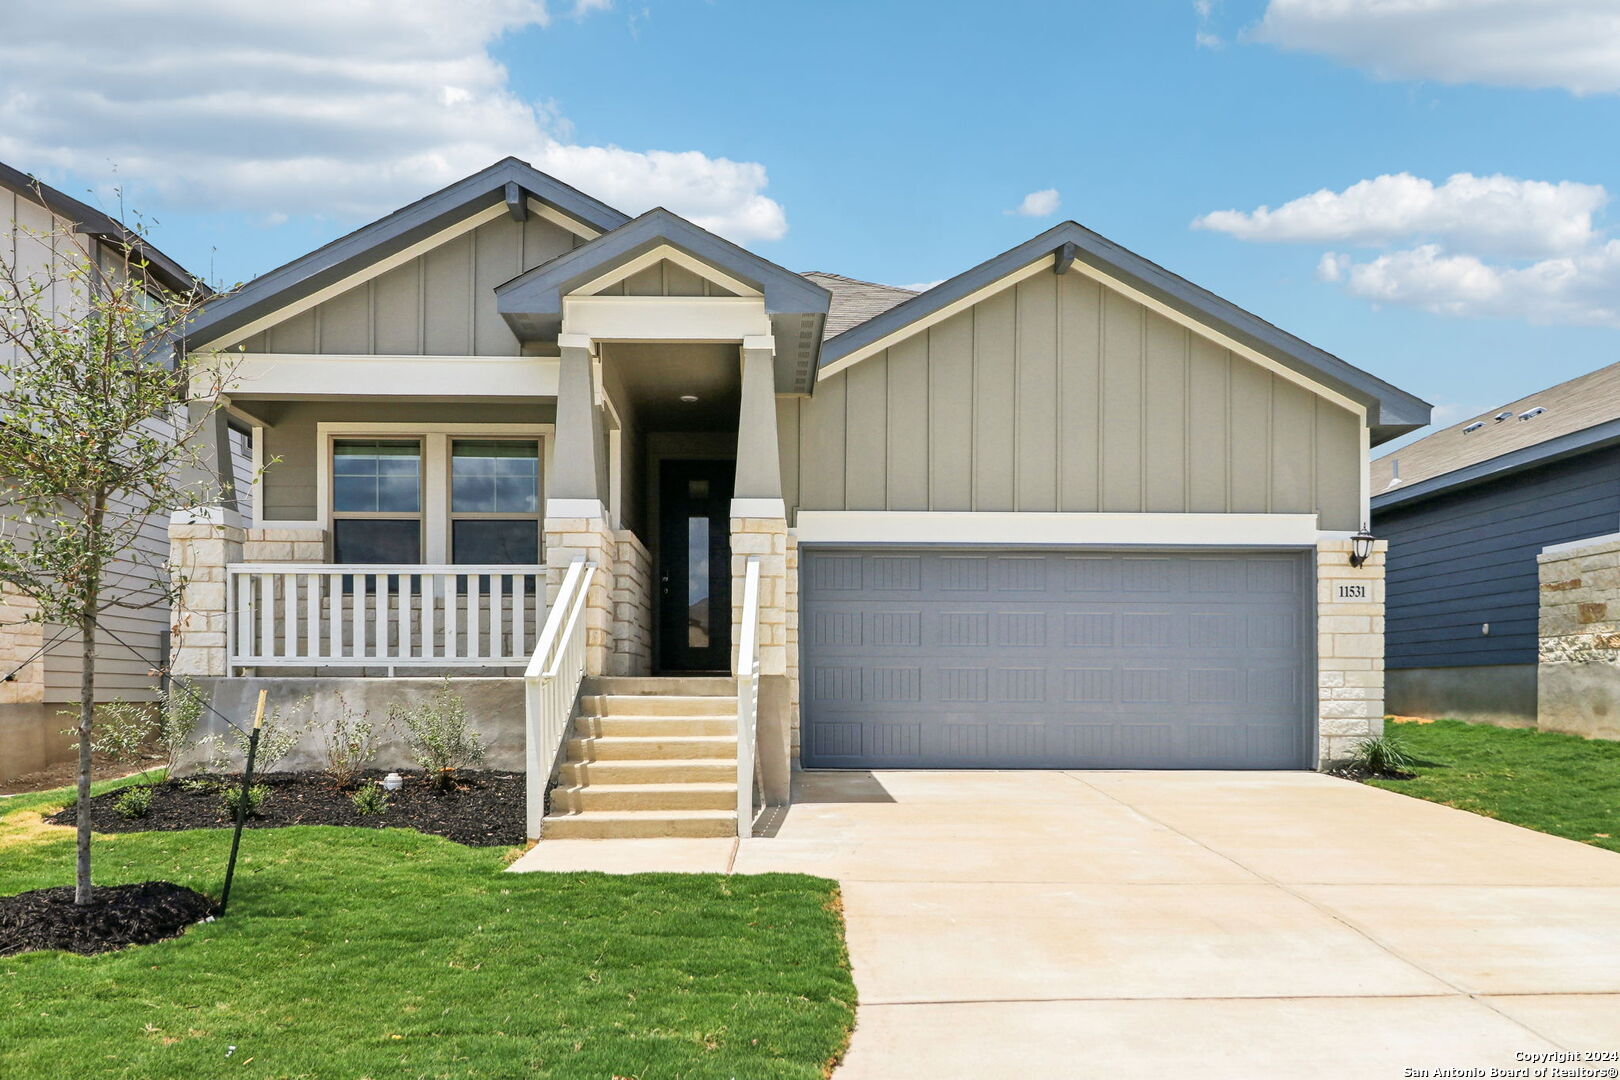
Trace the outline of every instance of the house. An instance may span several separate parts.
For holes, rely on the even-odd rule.
[[[154,294],[189,292],[201,286],[184,268],[119,221],[14,168],[0,164],[0,263],[13,268],[21,280],[59,276],[73,259],[93,260],[105,273],[121,272],[129,252],[134,272],[146,275]],[[0,592],[0,783],[73,756],[72,738],[61,733],[70,724],[60,715],[79,700],[81,648],[77,633],[64,627],[24,622],[30,606],[9,586]],[[104,700],[154,701],[158,680],[152,672],[165,664],[170,614],[161,606],[132,606],[110,610],[103,621],[108,635],[98,643],[97,694]],[[159,579],[168,550],[167,521],[152,521],[143,533],[140,550],[113,564],[113,579],[138,594],[141,583]],[[247,463],[246,428],[227,438],[243,471]],[[8,345],[0,344],[0,355],[9,360]]]
[[[1387,702],[1392,712],[1620,737],[1620,688],[1614,678],[1620,635],[1610,608],[1620,617],[1620,560],[1614,540],[1620,525],[1620,363],[1521,398],[1423,438],[1371,463],[1373,531],[1388,542]]]
[[[1351,538],[1367,520],[1367,449],[1427,423],[1429,405],[1068,221],[919,294],[826,273],[796,274],[660,208],[632,217],[509,158],[261,277],[207,309],[186,343],[193,365],[233,364],[227,408],[252,428],[254,460],[265,465],[248,521],[226,509],[173,525],[175,556],[196,581],[178,617],[176,668],[206,684],[220,709],[244,714],[258,688],[320,712],[334,691],[373,708],[430,690],[429,674],[458,673],[499,762],[531,773],[531,832],[558,835],[674,834],[746,829],[754,801],[784,802],[790,767],[1310,769],[1344,756],[1382,725],[1382,551],[1353,553]]]

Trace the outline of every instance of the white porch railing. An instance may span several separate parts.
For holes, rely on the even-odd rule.
[[[761,565],[758,557],[749,557],[746,564],[738,644],[737,737],[737,835],[741,838],[751,837],[755,815],[755,783],[760,661],[759,652],[759,596]]]
[[[587,630],[585,612],[595,566],[580,558],[570,564],[525,673],[526,811],[528,838],[538,840],[544,815],[544,796],[564,741],[586,671]]]
[[[521,666],[526,662],[545,608],[544,567],[504,565],[351,565],[271,563],[230,565],[227,569],[227,645],[231,667],[388,667]]]

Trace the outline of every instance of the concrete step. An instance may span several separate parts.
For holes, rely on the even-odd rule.
[[[616,695],[585,695],[580,698],[580,714],[585,715],[614,716],[703,716],[735,714],[736,706],[735,693],[730,696],[652,695]]]
[[[736,816],[734,811],[708,810],[669,810],[665,811],[590,811],[546,817],[542,830],[543,839],[659,837],[723,837],[736,835]]]
[[[621,785],[696,782],[726,783],[735,786],[737,778],[736,760],[711,759],[657,759],[602,761],[565,761],[559,768],[558,788],[604,784]]]
[[[720,735],[736,737],[736,718],[734,714],[711,716],[600,716],[588,715],[577,718],[574,728],[575,736],[686,736]]]
[[[653,735],[649,736],[612,736],[573,738],[568,741],[565,761],[599,761],[661,759],[735,759],[737,742],[735,735]]]
[[[736,783],[732,781],[630,784],[607,784],[595,782],[582,786],[554,789],[552,793],[553,813],[568,813],[598,811],[735,810],[737,799]]]
[[[684,676],[632,677],[612,676],[594,676],[585,678],[581,693],[589,695],[719,696],[736,695],[737,685],[735,677]]]

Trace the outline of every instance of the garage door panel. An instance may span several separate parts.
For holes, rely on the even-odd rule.
[[[1307,725],[1304,708],[1309,651],[1303,612],[1312,592],[1306,560],[1298,555],[997,552],[854,553],[806,551],[802,557],[804,760],[812,766],[1279,768],[1305,765]]]

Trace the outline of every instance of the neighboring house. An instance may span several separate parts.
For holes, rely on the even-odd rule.
[[[266,463],[250,522],[224,511],[173,527],[175,557],[210,583],[187,595],[175,667],[206,682],[220,707],[244,712],[259,687],[329,715],[337,692],[372,709],[429,691],[428,673],[490,676],[460,684],[493,746],[491,764],[531,771],[531,833],[568,724],[546,835],[729,832],[755,757],[767,802],[786,799],[788,767],[1316,768],[1382,728],[1381,552],[1353,568],[1350,537],[1367,521],[1367,448],[1426,424],[1430,406],[1072,223],[1063,223],[920,294],[824,273],[795,274],[660,208],[633,218],[509,158],[261,277],[207,308],[188,341],[193,365],[243,350],[228,408],[253,428],[255,460]],[[524,696],[522,674],[549,615],[554,620]]]
[[[109,272],[121,272],[127,249],[155,292],[190,291],[199,285],[182,267],[117,220],[13,168],[0,163],[0,257],[23,274],[44,278],[61,273],[68,261],[88,256]],[[27,614],[13,590],[0,591],[0,677],[9,676],[0,686],[0,782],[72,756],[71,739],[61,733],[70,724],[60,714],[78,702],[80,645],[76,631],[20,621]],[[104,699],[153,700],[158,679],[151,673],[165,661],[170,614],[161,603],[143,608],[108,611],[103,621],[110,634],[98,643],[97,694]],[[153,521],[143,532],[140,550],[113,566],[113,581],[154,581],[168,556],[167,521]],[[248,478],[246,434],[232,437],[243,479]]]
[[[1399,713],[1620,736],[1620,691],[1612,664],[1620,647],[1609,604],[1620,617],[1620,556],[1600,550],[1620,529],[1620,363],[1535,393],[1423,438],[1371,463],[1373,531],[1388,543],[1387,622],[1388,707]]]

